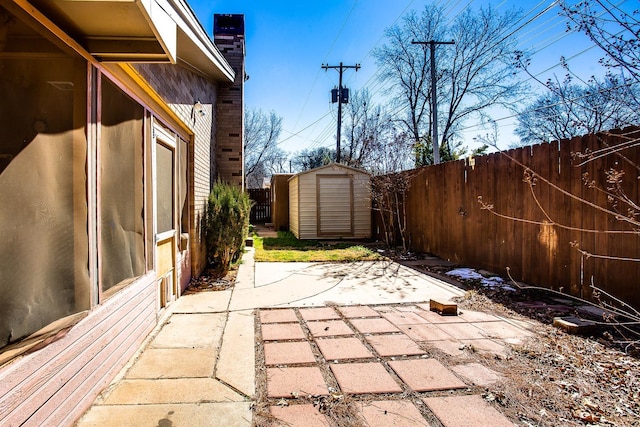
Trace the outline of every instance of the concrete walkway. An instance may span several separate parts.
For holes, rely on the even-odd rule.
[[[480,397],[480,388],[499,379],[499,374],[473,364],[462,364],[450,369],[429,355],[435,353],[455,357],[463,353],[465,346],[500,355],[508,343],[516,342],[532,335],[528,324],[470,311],[451,317],[442,317],[428,310],[429,299],[447,299],[464,294],[461,289],[392,262],[368,262],[340,264],[294,263],[254,263],[252,247],[247,250],[232,290],[186,294],[170,306],[162,321],[136,355],[79,421],[77,426],[243,426],[260,425],[274,417],[295,426],[336,425],[330,414],[323,414],[299,395],[330,396],[347,393],[361,406],[357,417],[366,425],[432,425],[459,426],[462,418],[469,425],[513,425]]]

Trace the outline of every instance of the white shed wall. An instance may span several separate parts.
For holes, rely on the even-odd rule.
[[[371,238],[371,208],[370,175],[352,168],[334,164],[322,167],[296,175],[289,182],[290,206],[290,229],[298,239],[334,238]],[[337,222],[335,227],[326,228],[319,234],[318,224],[320,211],[323,206],[318,207],[318,185],[323,185],[323,195],[327,196],[338,191],[343,195],[349,193],[351,197],[339,197],[329,202],[347,204],[343,207],[332,205],[323,211],[323,215],[334,215]],[[342,179],[332,179],[332,176],[350,177],[350,180]],[[350,218],[346,213],[351,211]],[[340,186],[345,188],[339,188],[334,186]],[[349,220],[350,224],[344,223]]]
[[[289,181],[289,225],[290,231],[294,234],[296,238],[300,238],[299,233],[299,219],[298,210],[299,202],[298,197],[299,193],[298,188],[298,177],[294,175]]]

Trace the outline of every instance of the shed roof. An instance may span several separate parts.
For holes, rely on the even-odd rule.
[[[31,0],[34,5],[50,20],[75,38],[92,55],[103,62],[151,62],[180,63],[213,80],[222,81],[234,81],[235,72],[208,35],[185,0],[85,0],[81,1],[63,0]]]
[[[364,174],[371,175],[370,173],[364,170],[338,163],[333,162],[326,165],[321,166],[316,168],[300,172],[292,176],[289,180],[299,176],[320,171],[320,170],[330,168],[334,168],[336,167],[354,172]]]

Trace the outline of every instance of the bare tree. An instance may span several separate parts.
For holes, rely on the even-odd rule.
[[[372,178],[371,191],[374,211],[376,211],[381,223],[385,243],[390,247],[394,247],[400,242],[403,252],[408,252],[411,243],[410,236],[407,232],[407,221],[406,202],[413,174],[409,171],[406,171],[376,176]]]
[[[300,172],[312,169],[326,165],[332,162],[336,158],[335,154],[335,150],[327,147],[319,147],[311,149],[306,149],[294,154],[292,157],[292,164],[293,170]]]
[[[343,152],[341,156],[347,165],[373,171],[387,168],[381,164],[388,160],[390,155],[403,153],[410,156],[403,147],[397,146],[404,143],[403,139],[398,137],[387,109],[383,106],[373,102],[367,88],[359,91],[354,91],[346,109],[345,126],[346,141],[343,145]]]
[[[600,62],[605,66],[622,70],[630,75],[636,82],[640,81],[640,23],[638,19],[640,12],[636,5],[631,12],[623,9],[624,5],[607,0],[595,0],[581,1],[572,5],[564,0],[559,3],[563,13],[569,20],[567,29],[583,32],[602,50],[605,55]]]
[[[410,41],[454,40],[455,46],[437,46],[436,60],[439,124],[441,141],[440,146],[443,159],[452,159],[459,131],[462,124],[471,117],[486,118],[488,108],[498,105],[512,108],[510,101],[521,95],[523,86],[514,77],[515,66],[513,59],[516,49],[516,41],[512,34],[507,34],[507,29],[513,26],[520,16],[519,12],[510,9],[501,16],[490,7],[481,8],[476,12],[470,9],[464,10],[450,26],[445,20],[443,8],[428,4],[420,16],[414,11],[405,16],[401,25],[393,26],[386,31],[388,43],[373,52],[382,71],[381,78],[393,84],[391,90],[397,97],[400,115],[397,119],[417,145],[431,142],[426,135],[431,127],[429,45],[412,45]]]
[[[593,77],[584,85],[572,83],[570,78],[560,82],[550,80],[546,83],[547,91],[532,102],[519,114],[516,132],[520,137],[522,144],[530,144],[588,134],[593,134],[611,129],[621,128],[640,123],[640,113],[634,100],[640,98],[640,85],[618,76],[609,74],[600,80]]]
[[[285,152],[278,147],[278,141],[282,128],[282,118],[272,111],[268,114],[259,109],[251,108],[245,108],[245,115],[244,147],[245,155],[245,171],[247,186],[249,188],[258,188],[262,186],[263,179],[279,169],[282,158],[286,157]]]
[[[414,172],[408,170],[411,166],[412,138],[390,126],[384,134],[383,143],[379,145],[374,157],[371,161],[369,170],[373,175],[371,187],[371,193],[373,209],[380,220],[382,227],[383,238],[388,247],[394,247],[401,243],[403,252],[408,251],[411,243],[410,235],[407,231],[407,222],[406,201]]]

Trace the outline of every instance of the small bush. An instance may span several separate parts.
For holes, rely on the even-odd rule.
[[[249,196],[238,188],[222,182],[218,180],[214,186],[208,200],[205,218],[205,235],[208,258],[211,267],[222,274],[227,272],[233,263],[237,262],[242,255],[245,242],[249,229],[249,222],[251,203]]]

